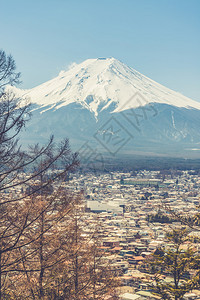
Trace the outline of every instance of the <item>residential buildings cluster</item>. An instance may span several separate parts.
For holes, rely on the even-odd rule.
[[[114,269],[119,271],[118,276],[120,283],[119,293],[122,300],[140,299],[160,299],[152,293],[148,284],[152,281],[152,276],[148,273],[145,261],[160,247],[171,247],[167,243],[165,237],[166,232],[173,228],[182,227],[181,222],[175,217],[180,214],[192,217],[199,212],[199,207],[200,193],[199,189],[200,183],[200,177],[193,171],[172,172],[165,174],[158,171],[146,171],[142,171],[127,173],[115,172],[108,174],[74,174],[68,185],[76,190],[84,190],[85,211],[85,218],[87,221],[87,230],[94,228],[98,223],[98,232],[101,242],[100,249],[107,260]],[[200,291],[196,290],[186,294],[184,299],[200,299]],[[164,216],[173,220],[166,223],[166,219],[150,220],[151,215]],[[197,252],[200,253],[200,243],[195,242],[194,246]],[[192,230],[191,235],[198,236],[200,232]],[[171,276],[165,276],[165,281],[172,281]]]

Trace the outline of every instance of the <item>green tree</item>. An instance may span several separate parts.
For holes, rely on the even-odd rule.
[[[154,270],[154,283],[150,286],[155,294],[166,300],[181,300],[186,293],[199,286],[200,274],[200,256],[196,252],[194,248],[194,244],[192,244],[188,235],[188,229],[174,229],[166,234],[166,240],[169,244],[168,248],[163,248],[155,252],[152,258],[149,263],[150,270]],[[163,277],[164,274],[171,277],[171,282],[167,282]]]

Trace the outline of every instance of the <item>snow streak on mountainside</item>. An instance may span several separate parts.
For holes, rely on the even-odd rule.
[[[138,92],[150,103],[166,104],[177,107],[190,108],[194,108],[200,110],[200,103],[192,100],[159,84],[143,75],[114,58],[99,58],[97,59],[89,59],[78,65],[73,65],[73,67],[67,71],[61,71],[57,77],[30,90],[23,90],[15,89],[15,92],[20,96],[30,98],[31,102],[44,107],[48,106],[48,109],[55,107],[55,109],[65,106],[71,103],[79,103],[82,107],[87,109],[97,117],[100,111],[102,111],[110,107],[112,112],[119,112],[126,109],[126,102]],[[139,102],[133,99],[131,102],[131,108],[136,108],[141,105]]]

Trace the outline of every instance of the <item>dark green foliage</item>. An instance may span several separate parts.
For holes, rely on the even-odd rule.
[[[152,214],[147,216],[146,220],[151,223],[155,222],[156,224],[156,222],[159,223],[169,223],[169,224],[173,222],[177,222],[177,219],[175,219],[167,215],[160,212],[155,213],[157,214]]]
[[[166,241],[171,245],[163,249],[158,249],[154,254],[151,261],[149,261],[149,270],[154,273],[154,282],[151,287],[155,294],[161,297],[161,299],[167,299],[182,300],[185,294],[195,288],[199,288],[200,278],[200,256],[196,252],[188,236],[188,231],[185,229],[174,229],[166,234]],[[163,275],[167,275],[171,277],[171,282],[166,282]]]

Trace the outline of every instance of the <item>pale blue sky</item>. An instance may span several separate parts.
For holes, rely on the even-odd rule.
[[[0,47],[15,58],[18,70],[22,72],[23,88],[31,88],[56,76],[62,69],[66,69],[71,62],[80,62],[88,58],[105,57],[114,57],[118,59],[154,80],[199,101],[200,101],[200,0],[93,0],[1,0],[0,11]]]

